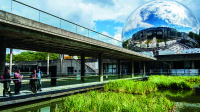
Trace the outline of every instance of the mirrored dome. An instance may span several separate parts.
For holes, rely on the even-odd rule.
[[[138,32],[148,28],[160,28],[162,27],[171,28],[171,30],[175,30],[178,32],[183,32],[187,33],[191,31],[195,33],[198,33],[199,29],[199,23],[197,19],[188,8],[184,5],[178,2],[174,1],[164,1],[159,0],[157,1],[150,2],[146,4],[145,4],[137,9],[131,13],[126,22],[122,32],[122,40],[125,41],[131,38],[132,38],[133,34],[135,34]]]

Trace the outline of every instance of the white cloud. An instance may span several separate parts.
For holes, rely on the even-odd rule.
[[[26,52],[28,50],[25,50],[13,49],[13,53],[14,55],[19,54],[22,52]],[[10,48],[6,48],[6,54],[10,54]],[[33,52],[35,52],[34,50]]]
[[[153,1],[151,0],[125,0],[127,1],[121,0],[55,0],[42,0],[44,1],[36,0],[29,0],[31,1],[23,0],[18,0],[26,3],[30,3],[30,5],[38,7],[41,9],[54,14],[58,16],[66,19],[76,23],[92,29],[95,29],[95,22],[93,21],[104,20],[113,20],[115,21],[124,23],[129,15],[134,10],[138,7],[148,2]],[[200,4],[199,0],[177,0],[177,1],[182,3],[188,6],[193,11],[195,15],[199,15],[200,9],[199,4],[200,6]],[[138,17],[135,17],[132,21],[131,25],[135,25],[136,21],[142,19]],[[142,27],[151,27],[151,25],[149,24],[144,23],[140,23],[141,28]],[[40,7],[38,4],[41,3]],[[171,0],[171,1],[175,1],[176,0]]]
[[[122,27],[115,27],[114,29],[118,30],[117,31],[116,33],[115,31],[114,39],[121,41],[122,41]]]
[[[114,37],[114,39],[121,41],[121,36],[122,36],[120,32],[118,35],[117,33]]]
[[[136,8],[140,2],[139,1],[127,0],[126,2],[122,0],[113,0],[113,4],[109,2],[107,6],[106,4],[107,2],[104,3],[106,7],[103,7],[102,4],[100,5],[97,3],[92,3],[94,2],[89,3],[84,1],[85,0],[56,0],[56,2],[53,0],[45,0],[46,4],[45,10],[61,16],[69,20],[77,23],[82,25],[86,27],[92,28],[95,26],[94,21],[103,20],[113,20],[117,21],[124,22],[132,10]]]
[[[108,36],[110,36],[110,34],[108,32],[104,31],[101,33]]]

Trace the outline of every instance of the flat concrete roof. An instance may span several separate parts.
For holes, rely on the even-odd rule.
[[[18,49],[29,50],[45,52],[54,53],[64,54],[68,54],[72,56],[76,56],[75,55],[79,56],[84,53],[86,55],[84,56],[93,57],[98,57],[98,54],[102,54],[104,59],[116,59],[125,60],[146,61],[152,61],[156,60],[156,58],[148,56],[129,50],[110,44],[96,40],[91,38],[68,31],[55,27],[35,21],[0,10],[0,38],[5,37],[6,41],[6,47],[9,48]]]

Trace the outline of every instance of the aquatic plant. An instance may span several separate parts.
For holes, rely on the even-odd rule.
[[[57,111],[70,112],[102,112],[100,111],[107,112],[114,112],[112,111],[119,112],[123,111],[130,112],[160,112],[160,111],[164,112],[168,112],[168,111],[173,109],[174,107],[174,103],[169,101],[166,97],[158,95],[159,96],[152,95],[146,96],[148,95],[135,95],[123,93],[107,92],[92,91],[85,93],[81,94],[73,95],[66,97],[65,103],[61,106],[57,108]]]
[[[104,91],[109,91],[122,92],[127,93],[142,94],[149,93],[153,91],[155,91],[159,89],[162,90],[188,90],[193,88],[193,85],[189,82],[185,80],[188,78],[177,76],[150,76],[148,81],[144,81],[126,80],[122,80],[112,81],[104,86]]]
[[[157,95],[161,95],[175,97],[180,97],[184,98],[185,97],[189,97],[194,94],[194,91],[188,90],[177,90],[179,91],[175,90],[161,90],[154,93]]]
[[[156,91],[157,89],[157,88],[156,84],[146,81],[141,81],[125,80],[119,80],[117,81],[113,81],[105,85],[104,86],[104,91],[108,91],[123,92],[128,93],[143,94],[148,93],[152,91]]]
[[[150,76],[148,81],[156,84],[159,90],[160,89],[175,89],[173,90],[182,89],[191,89],[193,88],[192,84],[185,80],[188,78],[181,76]]]

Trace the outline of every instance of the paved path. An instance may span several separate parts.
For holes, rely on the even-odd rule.
[[[21,91],[21,94],[19,95],[15,95],[11,97],[0,97],[0,106],[4,106],[17,103],[22,103],[34,100],[38,100],[46,98],[52,98],[67,95],[71,94],[76,93],[87,91],[95,89],[102,88],[104,84],[109,83],[110,81],[115,81],[113,80],[108,81],[100,82],[98,82],[86,83],[70,85],[60,86],[53,87],[43,88],[43,91],[36,93],[32,93],[31,91],[25,90]],[[140,77],[133,77],[135,78],[117,79],[120,80],[127,80],[134,79],[132,80],[140,79],[144,79]]]

